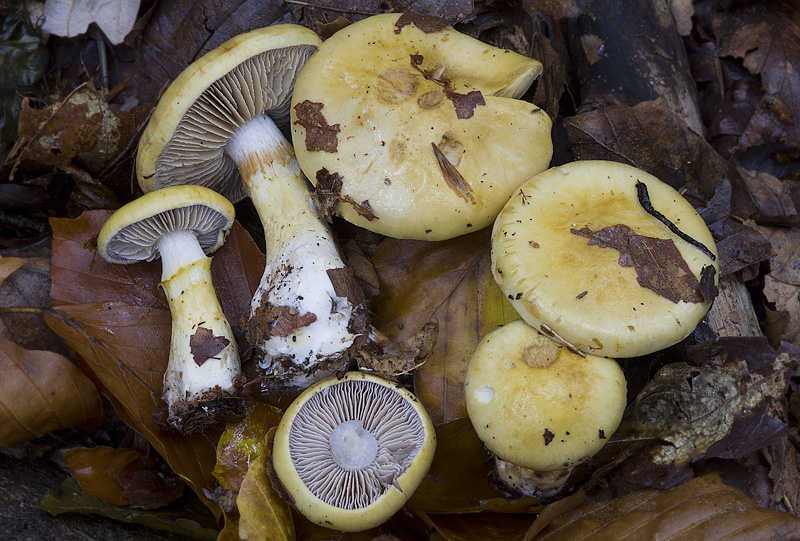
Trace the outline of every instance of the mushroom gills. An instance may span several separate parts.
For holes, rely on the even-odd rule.
[[[425,441],[424,426],[416,411],[401,397],[387,388],[372,382],[358,381],[346,381],[341,384],[329,387],[308,400],[299,411],[289,433],[290,455],[298,475],[313,494],[326,503],[342,509],[359,509],[371,505],[387,490],[397,485],[396,480],[406,471]],[[344,440],[357,440],[359,449],[344,451]],[[375,441],[374,454],[370,458],[371,450],[370,437]]]

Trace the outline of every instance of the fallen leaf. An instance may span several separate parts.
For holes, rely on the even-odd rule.
[[[155,461],[133,449],[100,446],[91,448],[75,448],[65,449],[62,454],[73,477],[86,493],[110,505],[123,506],[129,505],[130,501],[123,494],[124,489],[119,482],[120,478],[141,469],[147,469],[155,466]]]
[[[175,533],[190,538],[211,541],[217,541],[218,533],[214,517],[183,509],[179,511],[148,511],[110,505],[85,493],[74,479],[69,478],[60,484],[60,491],[49,490],[38,504],[40,508],[56,516],[65,513],[76,513],[102,516],[118,521],[146,526],[158,530]]]
[[[648,289],[677,304],[680,301],[691,303],[711,302],[713,296],[708,297],[703,291],[699,282],[671,239],[660,239],[636,234],[631,228],[623,224],[619,224],[594,231],[587,227],[577,230],[571,229],[572,233],[589,239],[589,245],[615,249],[619,252],[619,264],[624,267],[633,267],[636,271],[638,284],[642,287]]]
[[[489,540],[522,541],[537,516],[533,514],[496,513],[440,514],[431,513],[424,516],[427,520],[446,541],[484,541]]]
[[[266,473],[267,461],[271,461],[271,452],[267,448],[251,462],[246,475],[242,483],[236,502],[240,514],[239,525],[239,537],[243,540],[295,540],[294,525],[290,506],[270,485],[269,478]]]
[[[797,23],[800,19],[796,6],[782,1],[769,1],[755,4],[737,6],[733,9],[714,12],[712,19],[713,30],[719,45],[718,56],[723,57],[729,56],[742,59],[745,67],[753,74],[759,76],[765,95],[739,140],[739,149],[745,149],[782,138],[800,142],[800,101],[796,90],[800,84],[800,30]]]
[[[102,418],[102,404],[100,396],[94,384],[82,374],[80,370],[66,358],[56,353],[45,351],[26,350],[10,341],[0,338],[0,399],[0,447],[9,447],[54,430],[98,424]]]
[[[537,498],[527,497],[516,499],[506,498],[505,494],[494,485],[491,478],[492,467],[487,455],[487,451],[475,432],[469,419],[463,418],[436,426],[437,448],[430,470],[408,502],[408,506],[429,513],[463,513],[479,511],[492,511],[508,513],[522,513],[535,512],[540,509],[540,502]]]
[[[161,430],[153,414],[165,406],[161,398],[162,381],[168,358],[171,329],[171,318],[165,297],[158,287],[160,276],[160,262],[117,265],[106,262],[97,253],[93,242],[100,227],[110,215],[110,211],[89,211],[76,220],[53,219],[52,293],[56,313],[47,317],[47,322],[83,359],[87,370],[113,404],[122,419],[146,437],[175,473],[183,477],[194,491],[208,503],[203,488],[213,490],[216,483],[211,473],[216,460],[215,441],[202,434],[187,437]],[[221,304],[238,340],[243,343],[242,318],[249,313],[250,300],[263,272],[263,256],[244,230],[235,224],[224,245],[214,255],[211,266],[213,283],[219,295]]]
[[[373,301],[374,326],[395,342],[402,343],[418,333],[427,323],[438,323],[438,337],[436,345],[424,364],[413,372],[415,392],[436,424],[466,417],[463,386],[468,361],[481,338],[499,325],[519,317],[495,283],[491,273],[489,230],[440,242],[412,241],[386,238],[372,259],[381,285],[381,293]]]
[[[617,539],[626,538],[649,539],[701,539],[709,541],[725,539],[787,539],[800,537],[800,519],[788,513],[761,508],[739,491],[724,484],[717,475],[712,474],[691,480],[679,487],[663,492],[652,489],[645,489],[614,500],[587,504],[557,518],[533,540],[538,541],[570,539]]]
[[[151,469],[139,469],[120,477],[119,482],[123,488],[123,495],[130,503],[131,507],[142,509],[156,509],[164,507],[182,496],[185,486],[182,480],[172,472],[164,472]]]
[[[329,125],[322,111],[324,104],[311,102],[308,99],[294,106],[297,120],[293,122],[302,126],[306,129],[305,144],[308,151],[322,151],[332,153],[338,152],[338,132],[341,130],[339,124]]]
[[[0,286],[6,278],[12,274],[24,264],[26,260],[24,258],[14,257],[0,257]]]
[[[765,276],[763,290],[767,301],[774,304],[774,308],[779,314],[782,322],[779,338],[800,346],[800,248],[800,229],[794,228],[761,227],[756,226],[757,230],[770,242],[775,252],[770,261],[770,272]]]
[[[798,213],[791,197],[791,186],[789,182],[777,178],[767,173],[763,173],[740,170],[745,183],[753,197],[756,207],[756,211],[752,218],[758,225],[777,226],[787,226],[798,225]]]
[[[73,37],[85,33],[90,23],[96,23],[111,43],[116,45],[122,43],[126,35],[133,29],[139,9],[140,0],[129,0],[122,2],[111,0],[47,0],[44,7],[44,21],[42,27],[45,31],[64,37]]]

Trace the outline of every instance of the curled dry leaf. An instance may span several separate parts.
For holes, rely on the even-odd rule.
[[[499,325],[519,317],[495,283],[491,273],[489,231],[483,231],[442,242],[411,241],[386,238],[372,260],[381,285],[381,292],[373,303],[374,326],[397,343],[407,342],[430,322],[438,322],[438,337],[435,346],[424,364],[414,372],[414,389],[435,424],[446,422],[466,417],[463,386],[467,365],[474,349],[482,337]]]
[[[54,352],[28,350],[0,337],[0,427],[0,447],[9,447],[51,431],[83,425],[88,426],[99,423],[102,418],[102,402],[96,387],[77,367],[64,357]]]
[[[156,465],[154,460],[134,450],[101,446],[92,448],[72,448],[64,450],[62,454],[73,477],[87,494],[97,498],[110,505],[125,506],[131,503],[123,494],[124,489],[119,481],[121,477],[142,469],[152,468]]]
[[[139,8],[140,0],[128,0],[124,2],[109,0],[47,0],[44,7],[44,21],[42,27],[45,31],[64,37],[74,37],[86,32],[90,23],[96,23],[112,44],[119,45],[132,29],[135,23]]]
[[[793,539],[800,536],[800,519],[788,513],[762,508],[739,491],[722,483],[720,477],[713,474],[691,480],[676,488],[663,492],[652,489],[641,490],[615,500],[584,505],[557,518],[533,539],[539,541],[570,539],[618,539],[625,538],[648,539],[702,539],[708,541],[726,539]]]
[[[110,215],[110,211],[90,211],[75,220],[53,219],[52,294],[55,305],[54,314],[47,317],[47,322],[82,358],[88,371],[114,405],[121,418],[146,437],[175,473],[181,476],[201,498],[206,498],[202,488],[213,490],[216,483],[211,473],[216,459],[214,440],[201,434],[187,437],[163,430],[153,416],[165,406],[161,399],[162,379],[167,364],[171,329],[171,318],[165,297],[158,287],[161,272],[159,261],[129,265],[114,265],[106,262],[96,252],[94,240],[100,227]],[[211,265],[213,282],[220,296],[221,304],[238,340],[243,336],[240,320],[249,312],[250,298],[261,276],[263,256],[244,230],[236,224],[223,247],[216,252]]]

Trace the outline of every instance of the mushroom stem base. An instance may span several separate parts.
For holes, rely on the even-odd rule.
[[[495,456],[494,473],[498,482],[504,486],[511,494],[522,496],[531,496],[541,498],[550,498],[557,495],[565,486],[574,469],[573,467],[552,471],[539,471],[521,467],[505,461]]]

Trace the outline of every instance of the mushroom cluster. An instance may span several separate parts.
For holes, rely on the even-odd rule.
[[[137,177],[144,192],[178,184],[198,184],[211,187],[235,202],[249,196],[263,224],[266,246],[266,264],[260,284],[252,299],[247,341],[260,353],[260,367],[286,384],[302,386],[335,372],[355,338],[351,325],[355,307],[330,275],[340,275],[345,266],[328,225],[319,218],[289,143],[277,125],[286,125],[293,84],[300,68],[321,42],[314,32],[298,25],[282,24],[252,31],[235,37],[193,62],[167,89],[160,100],[142,136],[137,153]]]

